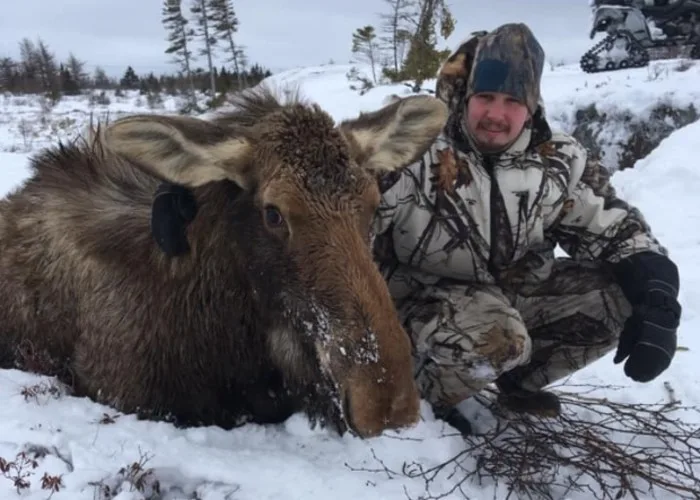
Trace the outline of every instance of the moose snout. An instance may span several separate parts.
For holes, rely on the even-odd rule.
[[[420,414],[420,396],[416,385],[411,375],[408,380],[375,379],[367,380],[363,383],[354,383],[345,391],[343,402],[346,423],[353,432],[363,438],[376,437],[386,430],[396,430],[414,425],[418,422]]]

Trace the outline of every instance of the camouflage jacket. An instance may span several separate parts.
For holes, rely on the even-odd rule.
[[[634,253],[647,250],[665,254],[667,250],[657,242],[641,213],[634,207],[617,197],[607,169],[589,156],[580,143],[570,136],[560,133],[551,133],[541,107],[540,112],[510,149],[494,165],[467,144],[459,144],[442,134],[419,161],[381,179],[382,201],[375,219],[375,251],[385,273],[388,265],[396,273],[408,270],[412,279],[433,283],[439,276],[472,282],[513,285],[541,280],[547,277],[554,259],[554,250],[557,243],[573,259],[615,262]]]

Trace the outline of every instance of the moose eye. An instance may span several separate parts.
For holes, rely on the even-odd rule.
[[[266,206],[264,210],[265,223],[270,227],[277,227],[281,226],[284,222],[284,218],[280,212],[276,207],[272,206]]]

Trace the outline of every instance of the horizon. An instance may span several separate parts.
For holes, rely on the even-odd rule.
[[[132,0],[106,0],[99,4],[84,6],[77,0],[64,0],[60,5],[46,4],[44,0],[27,0],[6,6],[3,18],[9,21],[2,29],[3,35],[0,45],[0,55],[19,59],[19,43],[24,37],[36,42],[40,37],[60,61],[66,61],[70,52],[85,63],[86,71],[92,73],[98,65],[111,77],[121,77],[130,65],[137,74],[174,74],[179,70],[164,51],[167,46],[165,30],[161,22],[161,3],[137,4]],[[381,0],[357,0],[351,4],[335,4],[332,10],[325,1],[309,0],[292,6],[284,0],[248,0],[234,4],[240,24],[236,39],[246,49],[250,65],[257,63],[274,73],[294,68],[320,65],[329,63],[348,64],[355,60],[350,50],[353,30],[368,24],[378,26],[381,21],[379,14],[387,11],[386,2]],[[506,22],[524,22],[531,27],[544,47],[548,61],[555,63],[574,63],[595,42],[588,38],[590,15],[588,0],[534,0],[526,4],[520,0],[492,0],[488,5],[466,2],[449,6],[456,20],[455,32],[446,40],[440,39],[437,47],[453,49],[473,31],[491,29]],[[207,68],[206,56],[199,56],[193,67]],[[128,14],[130,5],[140,7],[141,15],[135,16]],[[183,13],[190,19],[189,2],[183,2]],[[222,67],[224,57],[215,57],[216,67]],[[541,11],[548,11],[550,16],[542,16]]]

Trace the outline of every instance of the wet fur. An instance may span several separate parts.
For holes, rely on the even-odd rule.
[[[196,121],[184,128],[197,147],[176,152],[180,155],[209,155],[214,147],[229,147],[238,138],[258,141],[257,164],[244,167],[261,170],[244,181],[190,179],[200,208],[188,231],[192,252],[188,257],[169,259],[155,246],[150,232],[151,201],[161,175],[138,164],[137,156],[107,147],[105,132],[99,129],[88,140],[47,149],[32,158],[33,175],[25,185],[0,201],[0,365],[55,375],[74,387],[74,392],[143,417],[172,420],[182,425],[213,424],[228,428],[248,419],[263,423],[282,421],[295,411],[305,411],[312,419],[331,420],[342,429],[332,384],[322,373],[312,342],[302,341],[292,332],[318,320],[310,315],[308,283],[315,269],[301,270],[281,241],[266,229],[261,217],[259,181],[282,160],[302,167],[305,193],[337,209],[338,200],[357,200],[358,193],[340,187],[357,185],[346,181],[349,151],[358,146],[353,134],[364,134],[378,126],[374,120],[341,133],[319,108],[294,102],[286,105],[296,110],[266,121],[284,106],[271,93],[239,98],[236,112],[214,118],[221,136],[209,125],[200,132]],[[375,279],[370,286],[383,294],[382,305],[389,307],[387,290]],[[172,149],[172,145],[156,131],[150,139]],[[435,126],[447,115],[428,110]],[[402,162],[416,156],[401,150]],[[329,298],[334,284],[327,283]]]

